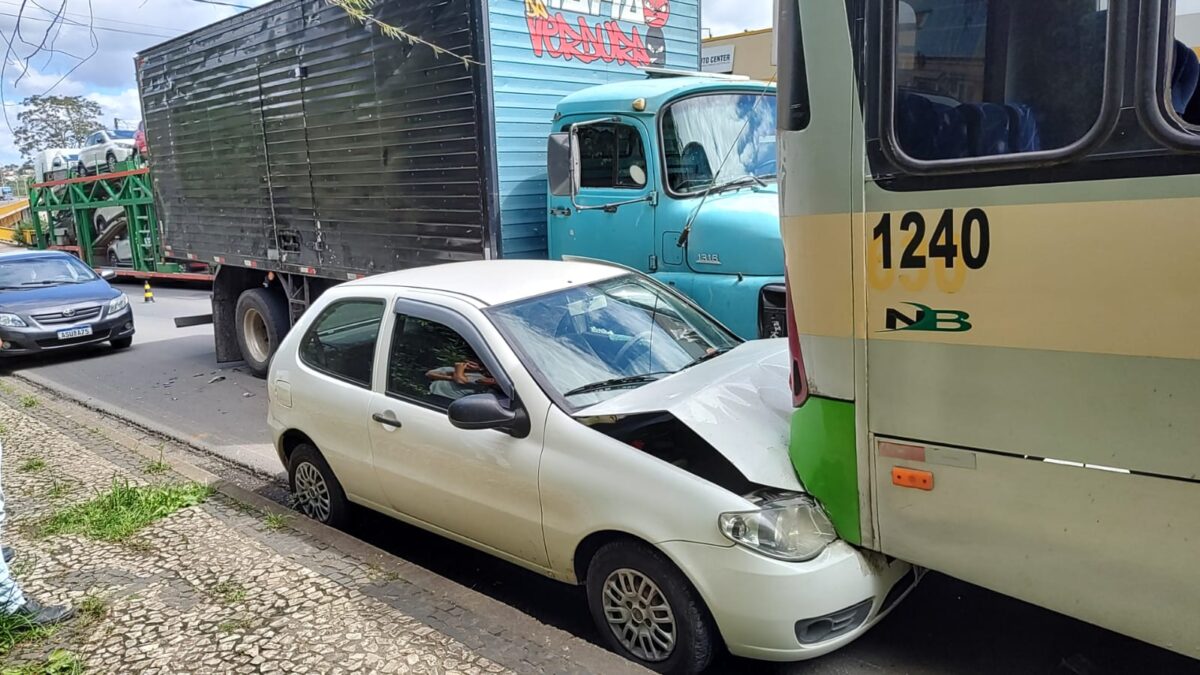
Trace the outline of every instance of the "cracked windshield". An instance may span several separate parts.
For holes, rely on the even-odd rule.
[[[583,407],[668,375],[732,349],[739,341],[718,325],[675,296],[638,277],[631,275],[557,292],[491,310],[492,317],[526,355],[555,392],[575,407]]]
[[[774,94],[748,93],[702,95],[684,99],[668,107],[663,114],[662,130],[669,186],[676,193],[697,193],[719,185],[773,179],[777,172],[776,147],[776,99]]]

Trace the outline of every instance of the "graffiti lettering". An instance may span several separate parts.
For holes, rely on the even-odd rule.
[[[576,59],[585,64],[599,60],[637,67],[646,67],[655,63],[636,27],[627,34],[617,21],[610,20],[590,26],[583,16],[577,18],[577,27],[572,27],[562,13],[558,12],[551,16],[526,15],[534,54],[539,57],[546,55],[567,60]]]

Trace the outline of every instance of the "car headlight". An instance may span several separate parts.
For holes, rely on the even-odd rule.
[[[110,315],[118,313],[122,311],[128,307],[129,303],[127,296],[122,294],[110,300],[108,307],[108,314]]]
[[[760,509],[752,511],[723,513],[719,517],[719,526],[722,533],[732,541],[770,557],[787,561],[804,561],[816,557],[824,548],[837,539],[836,531],[825,513],[809,495],[787,493],[761,503]]]
[[[0,327],[27,327],[27,325],[22,318],[14,314],[8,313],[0,313]]]

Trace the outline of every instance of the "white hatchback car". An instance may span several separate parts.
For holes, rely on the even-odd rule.
[[[564,582],[586,584],[591,613],[604,639],[617,652],[659,672],[698,672],[722,643],[735,655],[779,661],[811,658],[836,649],[860,636],[912,588],[919,575],[910,565],[858,550],[836,537],[828,518],[802,488],[786,456],[790,403],[786,341],[742,342],[678,293],[627,269],[585,262],[484,261],[444,265],[379,275],[335,287],[320,298],[282,342],[269,370],[269,421],[299,509],[332,526],[346,522],[350,501],[415,524]]]
[[[79,175],[85,175],[89,173],[115,173],[117,163],[128,160],[133,156],[135,148],[134,139],[136,132],[128,130],[99,130],[90,135],[85,142],[85,146],[79,150],[79,164],[77,168]]]

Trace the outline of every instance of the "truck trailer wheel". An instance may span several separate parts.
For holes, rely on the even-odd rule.
[[[255,288],[243,292],[239,297],[236,308],[236,334],[241,354],[251,372],[259,377],[266,377],[271,357],[289,328],[289,322],[286,304],[278,295],[265,288]]]

